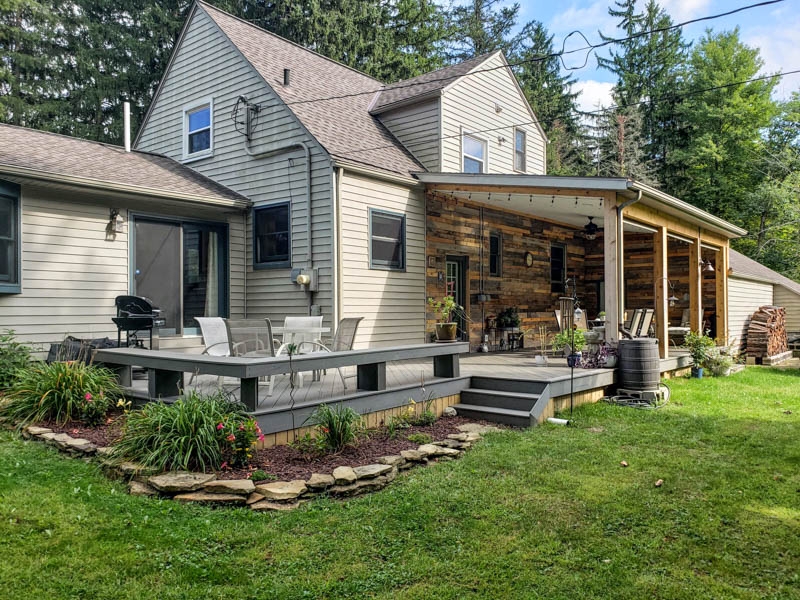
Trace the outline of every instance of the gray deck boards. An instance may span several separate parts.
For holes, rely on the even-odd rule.
[[[548,367],[536,367],[533,353],[518,352],[514,353],[474,354],[461,356],[461,375],[512,379],[520,381],[546,381],[557,380],[569,376],[570,370],[566,365],[565,359],[551,358]],[[304,386],[295,388],[293,398],[288,376],[276,376],[273,395],[267,396],[268,385],[262,381],[259,385],[259,410],[289,406],[292,402],[299,404],[342,397],[356,391],[355,367],[343,367],[342,371],[346,377],[348,389],[344,389],[336,369],[330,369],[317,381],[312,381],[312,373],[304,372]],[[387,363],[387,385],[388,389],[431,383],[440,379],[434,377],[431,359],[414,359]],[[205,393],[213,393],[217,387],[217,376],[201,375],[196,377],[189,388]],[[575,369],[575,376],[579,378],[608,373],[608,369]],[[238,397],[238,379],[225,378],[223,388]],[[145,395],[147,390],[147,380],[134,378],[133,388]]]

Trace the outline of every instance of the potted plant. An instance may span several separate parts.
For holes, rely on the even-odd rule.
[[[692,372],[692,377],[700,379],[703,377],[703,368],[708,358],[710,352],[715,345],[713,340],[708,336],[704,334],[700,334],[690,331],[685,336],[684,344],[689,351],[693,361]]]
[[[603,323],[606,319],[606,312],[604,311],[600,311],[598,314],[597,319],[599,321],[603,321]]]
[[[730,375],[734,363],[737,362],[738,356],[736,351],[729,346],[711,348],[705,363],[715,376],[726,376]]]
[[[521,321],[518,311],[516,307],[510,307],[500,312],[497,318],[497,323],[499,328],[504,329],[519,328]]]
[[[438,313],[439,320],[436,324],[436,337],[438,341],[456,341],[458,323],[452,319],[464,308],[455,302],[453,296],[446,296],[440,300],[435,300],[432,298],[428,298],[428,303],[434,311]]]
[[[555,351],[562,350],[567,358],[569,366],[577,366],[580,362],[581,356],[581,352],[586,345],[586,341],[584,335],[583,330],[577,329],[573,331],[563,331],[558,333],[553,340],[553,347]]]

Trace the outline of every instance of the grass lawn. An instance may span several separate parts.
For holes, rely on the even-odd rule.
[[[672,381],[673,402],[655,413],[601,404],[577,409],[575,429],[553,426],[492,434],[460,460],[412,471],[380,493],[345,502],[318,500],[292,513],[254,514],[244,509],[212,509],[127,496],[120,484],[107,481],[93,465],[62,457],[55,450],[0,432],[0,596],[3,600],[81,598],[240,599],[339,598],[763,598],[800,599],[800,372],[752,368],[728,378]]]

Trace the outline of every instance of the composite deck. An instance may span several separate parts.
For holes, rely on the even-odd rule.
[[[534,353],[514,352],[512,353],[470,354],[461,356],[461,378],[483,377],[535,382],[559,380],[571,374],[564,358],[550,358],[548,367],[535,366]],[[304,384],[302,388],[297,387],[292,391],[288,375],[276,376],[272,397],[267,395],[269,386],[262,381],[259,386],[258,410],[286,407],[293,403],[297,405],[347,396],[356,392],[355,367],[346,367],[341,370],[346,377],[347,391],[343,386],[342,381],[335,369],[331,369],[321,376],[319,381],[312,381],[312,373],[304,373]],[[421,399],[425,392],[419,390],[421,384],[425,386],[445,380],[434,376],[432,362],[427,359],[387,362],[386,376],[388,389],[416,388],[414,392],[415,400]],[[186,388],[204,392],[213,392],[217,387],[217,376],[200,375]],[[582,379],[590,375],[608,373],[608,369],[575,369],[576,378]],[[133,388],[143,396],[147,394],[147,379],[134,377]],[[238,395],[238,380],[226,377],[222,387],[234,395]]]

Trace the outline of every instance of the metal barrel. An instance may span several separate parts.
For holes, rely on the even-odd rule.
[[[651,338],[639,338],[635,339],[624,339],[619,341],[619,358],[620,388],[631,390],[645,391],[658,390],[660,382],[660,366],[658,340]]]

